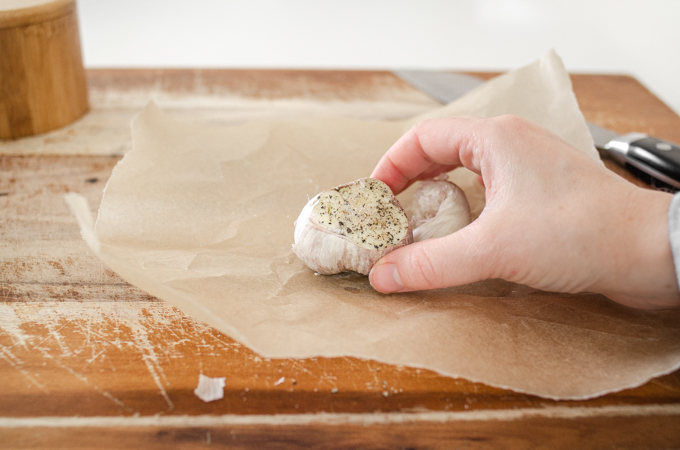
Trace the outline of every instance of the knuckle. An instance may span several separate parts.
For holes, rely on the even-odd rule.
[[[419,122],[412,127],[409,131],[413,139],[418,141],[418,142],[429,134],[433,126],[433,119],[428,119]]]
[[[507,260],[508,253],[514,244],[508,242],[506,238],[506,226],[502,223],[492,221],[488,221],[484,229],[480,229],[476,239],[472,244],[475,250],[474,253],[476,259],[475,263],[479,269],[480,274],[484,279],[491,278],[503,278],[503,269]],[[514,259],[510,257],[510,262]]]
[[[500,123],[510,125],[517,124],[525,122],[525,120],[520,117],[516,115],[510,114],[505,114],[495,118],[495,120],[499,122]]]
[[[431,119],[427,119],[417,123],[411,127],[410,132],[411,133],[418,136],[422,134],[428,130],[431,124]]]
[[[409,255],[408,262],[411,270],[409,272],[410,275],[407,280],[404,280],[408,287],[415,289],[439,287],[441,282],[440,272],[436,268],[426,246],[424,245],[418,245],[413,248]]]
[[[506,132],[510,130],[521,130],[529,128],[533,125],[527,120],[515,115],[508,114],[500,116],[491,119],[499,131]]]

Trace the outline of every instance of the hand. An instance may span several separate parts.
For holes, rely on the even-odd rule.
[[[431,289],[459,285],[492,278],[499,278],[547,291],[574,293],[587,291],[603,294],[615,301],[635,308],[654,309],[680,307],[680,297],[668,235],[668,210],[672,194],[639,188],[621,178],[547,130],[517,117],[505,116],[492,119],[464,118],[435,119],[419,123],[390,148],[370,175],[387,183],[396,195],[415,180],[424,179],[463,165],[479,175],[486,189],[486,205],[479,218],[463,229],[446,237],[418,242],[389,253],[374,266],[369,276],[374,289],[386,293]]]

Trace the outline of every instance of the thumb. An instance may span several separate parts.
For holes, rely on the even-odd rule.
[[[376,263],[369,274],[370,283],[378,292],[389,293],[433,289],[466,284],[488,278],[487,266],[488,252],[483,244],[477,223],[474,223],[450,235],[440,238],[426,240],[403,247],[388,254]]]

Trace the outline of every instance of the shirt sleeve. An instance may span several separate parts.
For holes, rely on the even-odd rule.
[[[668,219],[669,229],[669,238],[675,267],[676,277],[680,285],[680,193],[677,194],[675,194],[670,204]]]

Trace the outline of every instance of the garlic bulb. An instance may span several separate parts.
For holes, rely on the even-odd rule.
[[[311,199],[303,209],[295,223],[295,229],[293,251],[308,267],[321,274],[333,274],[349,271],[354,271],[367,275],[374,264],[384,255],[395,249],[412,243],[413,239],[410,224],[400,204],[386,184],[378,180],[367,178],[362,179],[322,192]]]
[[[462,228],[471,222],[470,208],[464,192],[456,185],[448,181],[440,180],[427,180],[421,182],[414,193],[413,200],[412,222],[414,242],[418,242],[426,239],[446,236]]]

